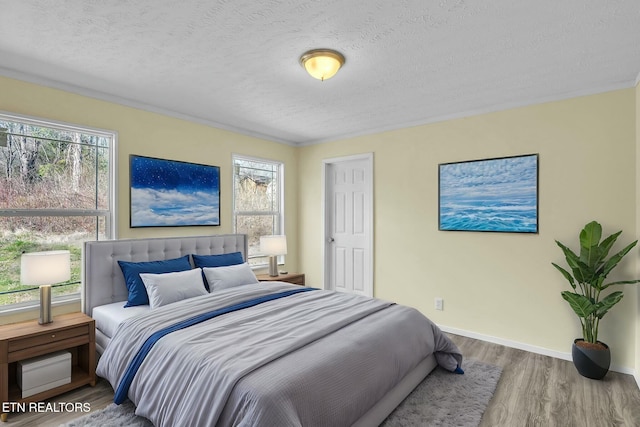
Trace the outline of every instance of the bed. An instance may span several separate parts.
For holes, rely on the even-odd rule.
[[[136,406],[136,413],[149,419],[157,426],[184,425],[374,426],[380,424],[438,363],[451,371],[460,366],[462,357],[455,345],[431,322],[414,309],[370,298],[302,287],[281,282],[243,283],[230,287],[214,288],[209,292],[152,309],[147,305],[123,308],[130,295],[119,262],[135,263],[174,259],[191,255],[221,255],[239,252],[246,260],[247,244],[245,235],[217,235],[213,236],[86,242],[83,253],[83,311],[96,319],[96,341],[100,360],[97,373],[112,383],[118,399],[130,398]],[[206,278],[211,273],[221,274],[226,268],[203,268]]]

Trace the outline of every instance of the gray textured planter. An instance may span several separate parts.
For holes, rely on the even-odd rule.
[[[582,337],[574,340],[572,348],[572,356],[575,367],[582,376],[592,379],[600,380],[605,376],[609,369],[611,357],[609,347],[605,344],[598,341],[598,342],[606,347],[606,349],[596,349],[581,347],[575,344],[579,341],[583,341]]]

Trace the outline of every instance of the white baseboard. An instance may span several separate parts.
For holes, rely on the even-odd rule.
[[[509,340],[488,335],[481,334],[456,328],[438,325],[442,331],[479,340],[493,343],[534,353],[552,357],[564,360],[572,361],[571,353],[567,352],[561,352],[520,342]],[[610,370],[617,372],[634,376],[634,377],[640,389],[640,375],[634,369],[627,367],[615,365],[611,365]]]

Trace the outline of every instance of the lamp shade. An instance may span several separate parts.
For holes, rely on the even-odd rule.
[[[287,254],[287,244],[285,235],[272,235],[268,236],[260,236],[260,252],[265,255],[283,255]]]
[[[49,285],[66,281],[70,279],[70,252],[65,250],[59,251],[51,251],[24,253],[21,257],[21,283],[27,285]]]
[[[300,61],[301,64],[312,77],[323,81],[334,76],[345,62],[345,59],[343,55],[336,51],[325,49],[315,49],[307,52],[301,56]]]

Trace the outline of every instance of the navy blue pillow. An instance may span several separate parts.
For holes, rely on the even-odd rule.
[[[215,255],[200,255],[192,254],[193,261],[196,268],[215,267],[223,267],[245,263],[244,262],[241,252],[235,252],[233,253]],[[203,278],[207,291],[211,291],[210,286],[203,272]]]
[[[128,289],[128,300],[124,307],[129,307],[149,304],[148,295],[139,273],[166,273],[183,271],[192,269],[189,259],[189,255],[182,256],[184,257],[169,260],[142,262],[134,262],[118,261],[124,276],[125,282]]]
[[[235,265],[244,263],[244,261],[241,252],[230,253],[217,255],[200,255],[192,254],[194,264],[196,268],[215,267],[221,267]]]

